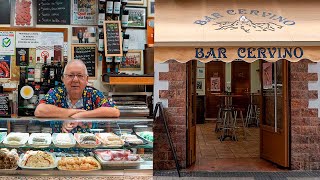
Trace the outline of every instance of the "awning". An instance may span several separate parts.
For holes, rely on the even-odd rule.
[[[197,59],[203,62],[207,62],[213,60],[220,60],[228,62],[240,59],[250,62],[260,59],[264,59],[268,61],[276,61],[280,59],[285,59],[296,62],[302,59],[308,59],[312,61],[320,61],[320,1],[312,0],[304,1],[282,0],[267,0],[262,1],[236,0],[231,1],[219,0],[162,0],[156,2],[155,35],[155,62],[163,62],[172,59],[182,62],[186,62],[193,59]]]

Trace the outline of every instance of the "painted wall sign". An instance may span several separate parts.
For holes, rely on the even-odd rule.
[[[285,59],[292,58],[302,58],[304,54],[303,48],[301,47],[266,47],[268,48],[262,47],[255,48],[253,47],[239,47],[236,52],[232,51],[233,54],[230,56],[234,57],[234,53],[237,53],[237,57],[239,57],[235,59]],[[207,58],[227,59],[228,57],[228,53],[227,48],[223,47],[218,47],[220,48],[195,48],[195,58],[202,59],[202,58],[209,59]]]
[[[0,50],[0,54],[3,55],[15,55],[15,33],[13,32],[4,31],[0,32],[0,44],[1,42]]]
[[[219,12],[213,12],[212,14],[205,16],[201,19],[194,21],[195,24],[204,25],[211,23],[214,25],[215,30],[229,30],[240,29],[248,33],[252,31],[274,31],[280,29],[284,26],[291,26],[297,23],[293,20],[276,14],[268,11],[264,11],[253,9],[229,9],[221,13]],[[222,19],[228,16],[234,16],[234,21],[228,21]],[[265,18],[266,22],[260,22],[254,19],[257,17]]]

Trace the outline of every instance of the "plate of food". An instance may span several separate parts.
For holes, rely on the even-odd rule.
[[[94,152],[97,159],[102,165],[109,166],[136,166],[141,165],[139,164],[145,161],[137,154],[132,154],[130,150],[122,150],[118,149],[120,150],[95,150]]]
[[[1,148],[0,151],[0,169],[12,170],[16,170],[18,168],[18,164],[19,156],[16,149],[13,149],[9,150],[6,148]]]
[[[24,146],[28,140],[29,136],[29,133],[22,133],[16,132],[12,132],[8,135],[7,135],[3,142],[3,144],[9,147],[16,147],[16,148]]]
[[[90,133],[75,133],[74,135],[75,139],[79,145],[80,147],[87,148],[95,148],[99,146],[100,145],[100,141],[96,137],[94,134]]]
[[[21,98],[22,97],[25,99],[32,99],[30,98],[34,95],[34,91],[32,87],[30,86],[23,86],[20,91]]]
[[[142,131],[140,132],[136,132],[137,135],[150,143],[153,143],[154,137],[153,136],[153,132],[149,131]]]
[[[121,134],[121,139],[125,140],[124,141],[130,145],[141,145],[148,144],[148,142],[142,139],[137,137],[137,135],[131,134],[123,134],[122,136]]]
[[[75,141],[74,137],[72,133],[53,133],[52,138],[52,140],[55,146],[61,148],[70,148],[75,146],[76,144],[76,139]]]
[[[113,133],[97,133],[95,134],[97,138],[98,138],[101,143],[102,146],[108,148],[118,148],[122,147],[125,143],[124,142],[120,137]]]
[[[29,138],[28,140],[28,144],[33,147],[38,148],[42,148],[49,147],[51,143],[51,134],[49,133],[32,133]]]
[[[58,164],[57,168],[60,170],[71,171],[87,171],[100,170],[101,168],[101,166],[99,162],[93,157],[59,157],[58,160]]]
[[[37,151],[29,150],[31,151],[27,151],[25,154],[21,154],[20,157],[18,165],[20,167],[23,169],[52,169],[56,167],[57,167],[57,160],[54,154],[44,151]]]

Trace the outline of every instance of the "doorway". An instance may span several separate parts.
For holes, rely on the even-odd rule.
[[[188,129],[188,140],[193,139],[192,143],[188,141],[187,152],[190,151],[191,145],[196,145],[192,152],[196,154],[192,162],[187,159],[187,165],[189,165],[189,170],[198,171],[279,171],[279,166],[288,168],[289,164],[289,152],[288,145],[289,131],[288,127],[289,121],[288,113],[289,109],[288,102],[288,61],[282,60],[272,64],[272,66],[271,79],[267,82],[271,90],[267,88],[265,81],[266,78],[264,61],[257,61],[251,64],[243,61],[237,61],[230,63],[221,62],[217,61],[208,63],[200,67],[205,69],[205,89],[204,112],[196,112],[191,115],[199,117],[204,113],[205,120]],[[232,96],[232,107],[237,109],[237,118],[235,130],[237,141],[227,138],[221,141],[221,130],[216,130],[218,119],[219,121],[219,110],[225,102],[225,94]],[[192,80],[190,72],[196,73],[192,68],[199,68],[198,65],[188,67],[188,81]],[[188,116],[190,110],[196,108],[188,102]],[[191,87],[188,87],[188,96],[195,102],[194,97],[190,96]],[[274,146],[281,142],[283,145],[273,150]],[[274,94],[272,102],[271,94],[265,93],[273,90]],[[273,109],[273,116],[269,117],[270,109]],[[196,86],[197,94],[197,98],[199,97],[198,86]],[[190,129],[194,129],[195,134],[190,133]],[[243,117],[243,121],[241,120],[240,111]],[[198,77],[194,81],[199,81]]]

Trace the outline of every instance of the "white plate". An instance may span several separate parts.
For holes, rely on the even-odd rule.
[[[32,133],[29,138],[28,140],[28,144],[31,146],[35,147],[36,148],[40,148],[49,147],[51,143],[51,134],[49,133]],[[42,144],[36,143],[33,142],[33,138],[35,137],[39,137],[37,136],[42,136],[46,139],[46,143]]]
[[[20,91],[20,95],[25,99],[29,99],[34,95],[34,91],[32,87],[30,86],[23,86]],[[25,93],[25,91],[30,91],[30,93]]]
[[[139,160],[135,161],[106,161],[101,158],[100,155],[96,154],[95,155],[96,159],[102,164],[100,165],[109,166],[123,166],[127,167],[132,166],[138,166],[141,165],[139,164],[144,162],[144,161],[140,156]]]
[[[48,167],[33,167],[23,166],[22,163],[24,154],[21,154],[18,162],[18,166],[23,169],[30,169],[39,170],[52,169],[57,167],[58,161],[54,154],[53,154],[49,152],[47,152],[47,153],[52,155],[54,159],[54,162],[52,166]]]
[[[61,133],[53,133],[52,138],[53,142],[56,147],[63,148],[70,148],[75,146],[76,144],[76,142],[72,133],[62,133],[64,134],[68,134],[69,138],[71,139],[71,143],[57,143],[56,139],[59,134],[63,134]]]
[[[3,144],[9,147],[14,147],[16,148],[24,146],[27,142],[29,137],[29,133],[24,133],[12,132],[8,135],[7,135],[3,142]],[[16,144],[8,143],[11,141],[6,140],[10,137],[12,137],[13,136],[17,136],[21,138],[20,142]]]
[[[84,144],[80,143],[80,137],[84,135],[89,135],[94,136],[94,134],[90,133],[75,133],[74,136],[75,140],[76,140],[80,147],[85,148],[94,148],[98,147],[101,143],[98,139],[99,138],[94,137],[96,138],[96,140],[95,144]]]

